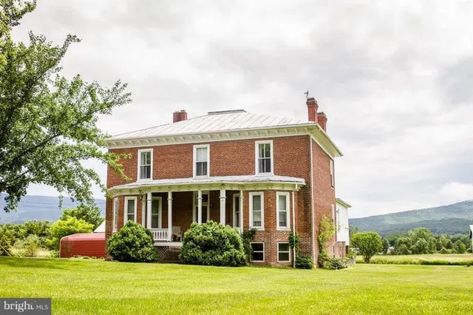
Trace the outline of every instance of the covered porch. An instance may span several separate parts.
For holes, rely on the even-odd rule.
[[[151,231],[156,246],[177,247],[181,246],[184,234],[193,222],[200,224],[210,220],[234,227],[239,231],[243,230],[244,222],[245,202],[245,191],[283,190],[290,191],[296,191],[305,184],[303,179],[290,177],[278,176],[227,176],[225,177],[189,178],[181,179],[158,180],[139,182],[113,187],[109,191],[112,196],[120,196],[139,195],[141,200],[141,224]]]

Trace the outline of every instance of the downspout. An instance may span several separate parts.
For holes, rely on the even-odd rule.
[[[293,241],[295,240],[296,234],[295,215],[295,202],[294,198],[295,194],[293,190],[292,193],[292,220],[293,234]],[[294,245],[293,252],[293,268],[295,268],[296,258],[296,248]],[[295,186],[296,191],[297,191],[298,187],[297,183]]]

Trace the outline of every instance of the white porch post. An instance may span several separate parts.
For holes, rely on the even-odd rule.
[[[225,217],[226,211],[225,207],[226,201],[226,193],[225,189],[221,189],[220,192],[220,224],[225,225]]]
[[[152,200],[152,194],[153,193],[149,192],[147,194],[147,204],[146,211],[147,219],[146,226],[149,230],[151,227],[151,218]]]
[[[198,203],[197,220],[198,224],[201,224],[202,222],[202,191],[200,190],[198,190],[198,198],[197,196]]]
[[[172,239],[172,192],[168,192],[168,238],[170,242]]]
[[[240,206],[239,217],[239,221],[240,231],[243,231],[243,205],[244,199],[243,194],[243,190],[240,190]]]

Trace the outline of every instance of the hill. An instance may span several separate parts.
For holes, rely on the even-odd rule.
[[[5,207],[4,195],[0,193],[0,224],[11,223],[22,223],[26,221],[35,220],[54,221],[58,219],[64,209],[71,208],[77,206],[77,203],[72,202],[68,197],[64,197],[62,205],[62,211],[59,207],[59,197],[40,196],[28,195],[22,198],[18,206],[17,210],[6,214],[3,210],[4,205]],[[105,204],[105,200],[97,199],[95,201],[97,205],[104,214]]]
[[[424,227],[429,228],[433,232],[439,234],[463,234],[467,233],[469,224],[473,224],[473,200],[437,207],[405,211],[396,213],[373,216],[362,218],[350,219],[350,225],[364,231],[370,230],[377,231],[383,235],[387,235],[400,233],[404,233],[413,228],[420,227]]]

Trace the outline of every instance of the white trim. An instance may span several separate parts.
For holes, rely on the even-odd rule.
[[[152,208],[152,193],[150,192],[149,191],[146,195],[146,205],[147,203],[146,210],[146,226],[149,230],[151,227],[151,213],[150,209]]]
[[[249,225],[250,229],[254,228],[258,230],[264,230],[264,192],[250,192],[249,195]],[[261,227],[257,227],[253,226],[253,196],[257,196],[258,194],[261,198]]]
[[[224,225],[225,227],[226,223],[226,191],[225,189],[221,189],[220,192],[220,224]]]
[[[153,178],[153,150],[152,148],[149,148],[145,149],[139,149],[137,155],[138,153],[137,166],[137,182],[140,181],[145,181],[152,180]],[[141,167],[141,153],[145,153],[146,152],[150,152],[150,178],[141,179],[140,173]]]
[[[234,193],[232,196],[232,227],[237,228],[241,230],[241,202],[240,193]],[[236,202],[237,198],[239,202],[238,216],[236,219]],[[238,221],[238,223],[239,227],[236,226],[236,221]]]
[[[141,218],[141,224],[144,228],[145,226],[145,219],[146,213],[145,215],[146,207],[146,193],[145,195],[141,195],[142,201],[142,206],[141,213],[142,211]]]
[[[334,188],[335,186],[335,175],[334,164],[334,160],[330,158],[329,166],[330,170],[331,183],[331,187]]]
[[[211,220],[210,219],[210,191],[208,190],[200,190],[201,194],[201,207],[207,206],[207,221]],[[203,222],[199,222],[198,217],[199,194],[199,191],[194,191],[193,194],[193,206],[192,210],[193,216],[193,222],[201,223]],[[202,196],[207,194],[207,202],[203,202]],[[175,190],[172,191],[175,192]]]
[[[289,192],[276,192],[276,222],[277,230],[289,230],[291,229],[290,216],[291,207],[290,202],[290,196]],[[286,198],[286,218],[287,226],[283,227],[282,228],[279,224],[279,196],[285,196]]]
[[[168,235],[169,241],[172,241],[172,234],[173,226],[172,222],[173,210],[173,206],[172,202],[173,200],[172,193],[170,190],[167,195],[168,203]],[[161,217],[162,219],[162,216]]]
[[[123,213],[124,213],[124,217],[123,224],[124,226],[128,221],[128,201],[133,200],[134,200],[134,220],[133,220],[136,224],[137,216],[137,199],[139,199],[135,196],[129,197],[131,196],[126,196],[128,197],[125,197]]]
[[[277,262],[287,263],[291,262],[291,248],[289,242],[285,241],[280,241],[282,242],[277,242],[276,247],[277,245]],[[288,251],[282,251],[282,253],[288,253],[288,260],[280,260],[279,257],[280,252],[279,247],[280,244],[288,244]]]
[[[197,145],[194,145],[193,148],[193,177],[201,178],[202,177],[209,177],[210,175],[210,145],[208,144],[201,144]],[[205,175],[196,175],[196,153],[198,148],[206,148],[207,150],[207,174]]]
[[[113,204],[112,211],[112,231],[114,232],[118,230],[119,208],[119,199],[120,198],[116,197],[112,199]]]
[[[263,242],[250,242],[250,246],[252,251],[250,257],[250,262],[265,262],[265,243]],[[263,260],[252,260],[252,255],[254,251],[253,250],[251,245],[253,244],[263,244],[263,251],[262,249],[263,256]],[[260,252],[259,250],[258,252]]]
[[[342,153],[328,136],[326,132],[316,123],[306,123],[302,124],[296,124],[283,126],[265,127],[242,129],[237,129],[204,133],[199,132],[177,135],[164,135],[133,138],[110,138],[105,140],[108,149],[112,149],[151,146],[169,145],[189,143],[204,143],[220,141],[255,139],[272,137],[270,138],[296,136],[302,136],[309,135],[329,156],[336,157],[342,156]]]
[[[260,141],[255,141],[255,175],[273,175],[274,173],[274,149],[273,140],[262,140]],[[270,144],[270,152],[271,168],[271,172],[265,172],[267,173],[262,172],[260,173],[258,169],[259,163],[258,164],[259,156],[259,145],[261,144]]]
[[[244,209],[244,195],[243,190],[240,190],[240,219],[239,217],[240,223],[240,230],[242,233],[243,229],[243,223],[244,219],[243,215]]]

